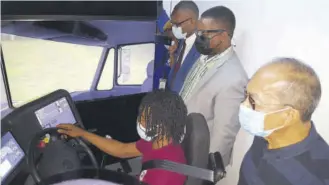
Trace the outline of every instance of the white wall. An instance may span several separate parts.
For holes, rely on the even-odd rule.
[[[234,41],[237,46],[236,50],[250,77],[262,64],[269,61],[275,57],[283,56],[299,58],[313,67],[319,76],[322,84],[322,98],[320,104],[313,117],[317,130],[329,144],[329,53],[329,0],[262,0],[232,0],[230,1],[196,1],[199,7],[201,13],[212,6],[223,5],[228,7],[235,13],[237,24]],[[252,140],[251,136],[241,131],[238,136],[234,151],[234,163],[232,168],[228,169],[228,177],[219,184],[232,185],[237,183],[240,164],[243,156],[250,145]],[[170,9],[170,1],[165,1],[164,6],[168,13]],[[177,2],[172,2],[173,7]]]

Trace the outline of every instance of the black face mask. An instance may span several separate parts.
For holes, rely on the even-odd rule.
[[[214,49],[212,48],[210,48],[210,42],[211,38],[206,37],[202,35],[201,36],[197,36],[194,44],[198,52],[203,55],[210,55],[214,54]]]

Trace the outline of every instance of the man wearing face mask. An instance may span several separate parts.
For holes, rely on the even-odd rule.
[[[167,160],[179,163],[186,164],[185,154],[180,143],[184,130],[186,124],[188,120],[187,115],[187,109],[181,97],[176,93],[158,90],[148,93],[142,100],[139,109],[139,113],[136,124],[138,133],[141,138],[139,141],[130,143],[125,143],[112,139],[108,139],[88,132],[71,124],[61,124],[57,126],[59,128],[58,132],[73,137],[82,137],[106,153],[113,156],[121,158],[129,158],[142,156],[142,162],[158,159],[161,160]],[[184,185],[186,178],[184,175],[168,171],[153,169],[142,171],[139,177],[139,180],[150,185]]]
[[[318,77],[314,70],[309,66],[293,58],[279,58],[274,61],[266,65],[258,70],[251,79],[246,90],[246,99],[241,105],[239,117],[242,128],[255,136],[253,143],[243,160],[240,171],[240,177],[238,185],[329,185],[329,146],[317,132],[311,118],[320,100],[321,94],[321,85]]]
[[[195,43],[197,50],[202,54],[198,61],[194,64],[187,77],[180,93],[186,104],[189,112],[196,112],[204,115],[208,124],[210,132],[210,152],[220,152],[223,158],[224,165],[227,166],[230,162],[232,151],[236,136],[239,130],[240,126],[238,118],[239,105],[244,100],[244,89],[248,80],[246,73],[231,45],[231,41],[235,27],[235,17],[232,11],[225,7],[221,6],[217,6],[205,11],[202,15],[198,24],[197,37]]]
[[[197,5],[192,1],[180,1],[174,8],[171,15],[172,33],[179,41],[178,47],[170,51],[170,55],[174,60],[170,73],[169,72],[167,87],[173,91],[178,93],[181,89],[187,74],[200,55],[195,48],[194,44],[196,37],[195,33],[197,21],[199,16],[199,11]]]

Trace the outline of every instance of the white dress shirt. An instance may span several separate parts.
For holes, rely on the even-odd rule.
[[[192,34],[191,36],[185,39],[186,46],[185,49],[182,60],[181,65],[182,65],[187,55],[193,46],[196,39],[196,34]]]

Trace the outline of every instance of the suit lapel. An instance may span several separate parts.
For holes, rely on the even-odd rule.
[[[172,66],[168,76],[168,81],[169,83],[167,84],[170,84],[173,76],[174,67],[176,63],[181,50],[183,45],[181,44],[185,41],[183,40],[179,40],[178,46],[177,49],[174,54],[174,62],[173,66]]]
[[[225,63],[227,61],[234,56],[235,56],[235,52],[233,50],[232,52],[227,54],[228,55],[221,57],[223,58],[217,59],[215,60],[217,60],[215,64],[207,71],[197,84],[193,90],[191,95],[189,99],[189,100],[193,98],[193,97],[196,93],[197,92],[205,85],[209,82],[209,81],[217,72]]]
[[[180,91],[182,87],[186,77],[188,73],[192,67],[199,57],[200,55],[194,46],[193,46],[185,58],[181,67],[177,73],[175,79],[172,79],[172,72],[173,70],[170,71],[170,80],[174,80],[172,83],[172,90],[178,92]]]
[[[196,62],[200,55],[197,51],[195,47],[193,46],[187,55],[182,65],[180,70],[179,70],[176,78],[177,80],[175,83],[175,90],[178,92],[180,92],[181,89],[187,76],[187,75],[193,66],[195,62]]]
[[[197,60],[196,57],[198,58],[199,53],[196,50],[194,46],[193,46],[187,55],[181,67],[181,68],[178,73],[181,73],[179,74],[180,78],[182,74],[186,74],[183,77],[187,77],[186,76],[188,72],[192,67],[193,65],[196,61]]]

